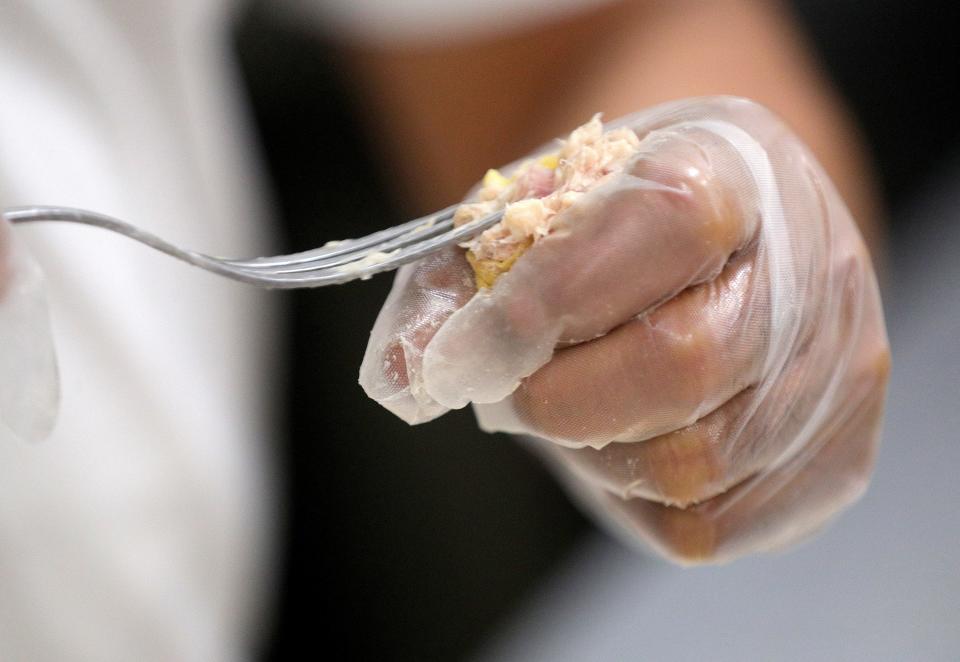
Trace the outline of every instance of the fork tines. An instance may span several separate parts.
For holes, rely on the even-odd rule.
[[[458,204],[435,213],[361,238],[329,243],[323,247],[290,255],[242,260],[222,260],[227,264],[275,287],[306,287],[338,284],[357,279],[367,279],[379,272],[388,271],[415,260],[443,247],[466,240],[499,222],[502,216],[500,211],[459,227],[453,228],[453,216]]]

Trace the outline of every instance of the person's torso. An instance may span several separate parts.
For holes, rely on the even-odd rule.
[[[48,511],[65,543],[99,526],[106,546],[123,533],[123,518],[144,518],[141,531],[147,538],[170,526],[166,540],[190,556],[211,585],[210,597],[226,622],[248,607],[252,575],[266,539],[263,458],[271,334],[269,299],[246,287],[201,272],[120,237],[92,228],[48,224],[15,229],[45,270],[62,380],[62,409],[53,438],[38,448],[22,448],[5,439],[0,446],[0,546],[23,513]],[[0,6],[0,206],[55,204],[87,208],[125,219],[187,247],[225,255],[259,255],[270,248],[257,182],[248,157],[248,138],[228,57],[226,23],[231,3],[223,1],[11,0]],[[3,579],[10,602],[34,589],[28,571]],[[131,489],[158,509],[153,514],[124,511],[124,495]]]

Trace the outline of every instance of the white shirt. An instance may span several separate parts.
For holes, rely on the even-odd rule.
[[[118,237],[90,228],[48,225],[15,229],[45,271],[62,383],[62,411],[51,439],[31,447],[4,437],[0,446],[0,660],[241,660],[265,585],[272,516],[265,387],[274,378],[268,351],[274,338],[269,296],[205,274]],[[271,250],[248,153],[248,137],[226,53],[225,3],[216,1],[3,0],[0,19],[0,205],[59,204],[89,208],[129,220],[183,245],[222,254],[253,255]]]
[[[14,229],[46,272],[52,324],[60,362],[62,405],[52,438],[34,446],[0,435],[0,660],[125,662],[238,660],[247,657],[269,603],[274,511],[267,390],[275,376],[272,358],[278,337],[270,295],[192,269],[120,237],[91,228],[52,224]],[[249,255],[270,253],[269,229],[249,151],[249,135],[227,49],[228,0],[4,0],[0,5],[0,206],[58,204],[88,208],[131,221],[181,245],[218,254]],[[588,1],[465,2],[459,21],[443,2],[382,3],[343,1],[316,4],[334,29],[379,37],[431,38],[441,26],[446,37],[474,31],[479,15],[486,30],[509,28],[509,6],[523,8],[525,21]]]

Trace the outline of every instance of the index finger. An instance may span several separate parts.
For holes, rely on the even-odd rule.
[[[548,361],[558,343],[576,343],[595,338],[696,283],[707,281],[719,274],[729,257],[752,241],[759,223],[755,192],[744,163],[732,145],[703,129],[667,129],[648,134],[631,166],[590,192],[555,219],[549,235],[533,245],[491,290],[480,293],[446,322],[424,352],[424,383],[432,398],[452,409],[472,402],[496,402],[510,394],[520,381]]]
[[[537,327],[536,313],[547,319],[564,317],[561,341],[579,342],[596,337],[692,285],[714,279],[733,254],[741,249],[754,237],[758,223],[754,193],[741,159],[732,146],[703,129],[680,129],[651,132],[641,144],[641,151],[627,170],[593,192],[556,219],[549,235],[531,248],[503,278],[503,300],[522,331]]]

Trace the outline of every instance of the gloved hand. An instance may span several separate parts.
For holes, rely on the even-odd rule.
[[[778,548],[810,534],[863,492],[868,481],[881,421],[890,358],[877,286],[867,250],[847,209],[821,167],[788,128],[762,107],[747,100],[724,97],[688,100],[657,107],[615,123],[632,128],[641,140],[639,152],[623,173],[613,175],[553,220],[550,234],[533,245],[491,289],[477,293],[462,249],[453,249],[402,269],[372,332],[359,380],[370,396],[412,424],[473,402],[482,429],[524,435],[562,470],[579,496],[606,519],[666,556],[680,562],[722,562],[750,552]]]
[[[43,279],[39,268],[22,247],[8,224],[0,217],[0,438],[9,432],[22,439],[33,441],[47,437],[55,420],[59,399],[58,377],[48,314],[43,292]]]

